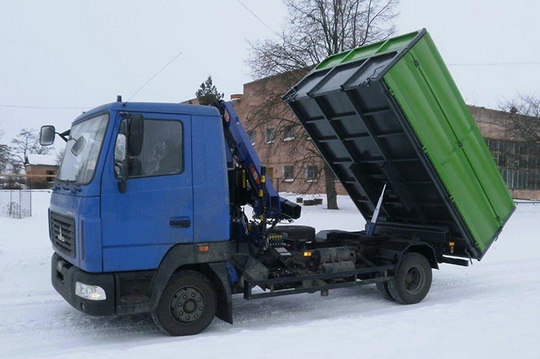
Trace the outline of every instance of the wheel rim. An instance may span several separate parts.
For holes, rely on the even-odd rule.
[[[171,298],[170,303],[170,307],[171,313],[174,319],[181,323],[192,323],[198,320],[202,315],[205,309],[206,301],[204,295],[197,287],[189,286],[185,286],[176,291]]]
[[[407,272],[405,276],[405,287],[407,291],[411,294],[415,294],[419,292],[422,288],[425,280],[425,274],[421,266],[412,266]]]

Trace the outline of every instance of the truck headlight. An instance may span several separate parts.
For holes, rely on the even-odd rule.
[[[76,282],[75,289],[75,294],[80,297],[90,300],[100,301],[106,299],[106,294],[103,288],[99,287],[100,286],[88,285],[80,282]]]

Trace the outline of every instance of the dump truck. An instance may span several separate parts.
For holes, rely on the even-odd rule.
[[[301,216],[301,207],[280,196],[273,187],[231,102],[219,102],[212,106],[174,104],[114,102],[81,114],[67,131],[58,133],[52,125],[42,126],[40,141],[43,145],[53,144],[56,133],[66,141],[65,155],[52,191],[49,212],[49,235],[54,251],[51,262],[51,284],[74,308],[91,315],[116,315],[150,312],[157,326],[170,335],[193,335],[205,329],[215,316],[233,324],[232,296],[240,293],[247,300],[303,293],[328,294],[330,289],[375,284],[384,298],[407,305],[422,301],[430,289],[433,271],[442,263],[467,266],[473,259],[480,260],[501,231],[515,207],[493,159],[428,33],[422,30],[332,56],[317,66],[283,97],[366,220],[365,231],[324,230],[317,233],[313,227],[290,224]]]

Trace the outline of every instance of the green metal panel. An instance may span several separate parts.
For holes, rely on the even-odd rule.
[[[446,188],[473,237],[476,245],[481,252],[485,252],[513,211],[514,204],[500,173],[477,127],[429,34],[425,34],[383,77],[390,91],[403,111]]]
[[[411,42],[418,34],[418,32],[413,32],[411,33],[392,38],[385,41],[357,48],[331,56],[323,61],[318,65],[316,66],[315,70],[320,70],[337,66],[343,64],[357,61],[375,56],[402,50],[412,43]]]
[[[370,219],[382,186],[388,184],[387,192],[380,220],[382,226],[422,232],[448,228],[450,236],[447,245],[455,241],[455,252],[445,248],[444,254],[480,259],[497,236],[515,208],[511,197],[499,171],[469,111],[429,35],[425,30],[415,32],[332,56],[321,63],[291,90],[284,97],[364,217]]]

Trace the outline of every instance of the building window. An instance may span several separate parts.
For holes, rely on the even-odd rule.
[[[536,190],[540,189],[540,144],[535,144],[509,140],[495,139],[487,138],[486,141],[508,187],[513,190]]]
[[[316,165],[308,165],[306,169],[306,178],[308,182],[316,182],[318,178],[318,166]]]
[[[294,168],[292,165],[288,165],[283,167],[283,181],[287,182],[291,182],[294,181]]]
[[[51,170],[47,170],[46,172],[47,178],[46,176],[46,180],[48,183],[52,183],[54,181],[55,171]]]
[[[284,141],[291,141],[295,139],[295,129],[293,125],[289,125],[284,128]]]
[[[274,142],[275,136],[275,129],[273,128],[267,128],[265,131],[265,142],[268,144],[270,144]]]
[[[251,130],[247,132],[248,135],[252,145],[255,145],[256,141],[256,132],[255,130]]]

